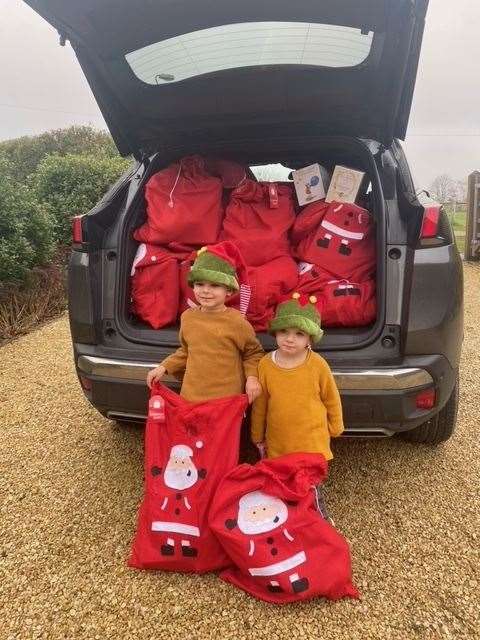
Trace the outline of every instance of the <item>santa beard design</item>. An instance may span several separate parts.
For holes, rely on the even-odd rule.
[[[282,500],[259,491],[255,491],[243,496],[239,502],[239,510],[237,523],[239,528],[242,533],[249,535],[264,533],[274,529],[285,523],[288,517],[288,511],[287,507]]]
[[[191,467],[182,469],[170,468],[167,466],[164,473],[164,482],[167,487],[179,490],[190,488],[198,481],[198,470],[192,465]]]

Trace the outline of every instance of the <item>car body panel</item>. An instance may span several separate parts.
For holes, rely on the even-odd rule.
[[[123,155],[134,154],[137,158],[158,149],[183,145],[193,138],[204,140],[222,136],[228,131],[232,144],[241,139],[245,128],[260,123],[266,126],[289,127],[307,124],[318,133],[340,133],[350,136],[374,138],[388,146],[395,137],[404,138],[411,106],[428,0],[339,0],[332,2],[301,0],[293,4],[284,0],[224,0],[220,3],[212,0],[138,0],[134,3],[122,0],[26,0],[29,5],[53,25],[72,45],[118,148]],[[171,37],[220,25],[237,24],[272,20],[276,22],[335,25],[357,29],[361,33],[374,33],[370,54],[362,64],[341,68],[295,64],[249,66],[223,70],[160,86],[147,85],[136,77],[125,58],[128,53]]]

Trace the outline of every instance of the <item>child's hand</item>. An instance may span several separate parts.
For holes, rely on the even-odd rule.
[[[259,397],[262,393],[262,388],[259,382],[257,377],[253,376],[249,376],[246,380],[245,391],[248,397],[249,403],[252,404],[255,399]]]
[[[166,371],[165,367],[161,365],[153,369],[148,372],[146,381],[148,386],[151,390],[152,385],[156,382],[160,382],[163,376],[165,375]]]
[[[261,442],[259,443],[255,443],[255,444],[257,448],[261,459],[264,459],[266,456],[266,444],[265,442]]]

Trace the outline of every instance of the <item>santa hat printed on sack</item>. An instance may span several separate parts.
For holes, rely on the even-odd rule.
[[[175,445],[171,450],[170,457],[174,457],[182,459],[189,458],[193,457],[193,451],[189,446],[185,445]]]
[[[236,245],[229,241],[224,241],[217,244],[202,248],[197,252],[197,256],[191,268],[188,278],[188,284],[192,285],[196,282],[206,281],[216,284],[221,284],[233,291],[240,291],[240,312],[245,315],[250,301],[251,291],[248,281],[247,268],[242,256]]]
[[[296,328],[310,335],[314,342],[318,342],[323,337],[323,331],[321,328],[321,318],[316,306],[317,302],[316,296],[302,294],[295,292],[291,297],[278,305],[275,315],[269,326],[269,331],[273,334],[277,331],[292,328]]]

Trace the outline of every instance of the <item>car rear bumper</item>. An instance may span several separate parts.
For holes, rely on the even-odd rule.
[[[429,356],[417,363],[404,363],[400,366],[363,369],[349,369],[332,365],[332,370],[341,395],[346,427],[345,435],[370,437],[391,435],[396,432],[412,429],[430,418],[445,404],[454,385],[455,373],[442,356]],[[77,353],[76,364],[81,383],[88,398],[101,413],[112,419],[145,420],[148,391],[145,384],[146,373],[154,366],[151,362],[124,360]],[[417,409],[416,394],[433,386],[437,393],[437,406],[432,410]],[[174,388],[179,389],[179,381],[166,376],[165,383]]]

